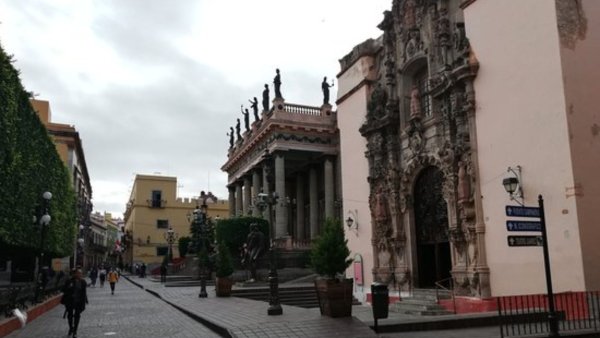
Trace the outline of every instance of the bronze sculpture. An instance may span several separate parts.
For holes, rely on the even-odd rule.
[[[324,77],[322,84],[323,100],[323,104],[329,104],[330,95],[329,88],[334,86],[333,80],[332,79],[332,83],[330,86],[327,82],[327,77]]]
[[[263,233],[259,231],[257,223],[250,223],[250,232],[247,237],[244,250],[244,256],[242,260],[242,264],[247,267],[250,272],[250,278],[249,282],[255,282],[257,275],[256,277],[257,260],[261,257],[264,252],[265,246],[265,237]]]
[[[273,81],[275,93],[275,98],[282,98],[281,91],[280,92],[281,85],[281,81],[280,70],[278,69],[276,69],[276,76],[275,76]]]
[[[254,97],[253,100],[249,100],[250,104],[251,102],[251,107],[253,110],[254,117],[256,123],[259,119],[258,114],[258,101],[256,97]]]
[[[263,97],[262,99],[263,111],[268,112],[269,110],[269,89],[268,84],[265,84],[264,86],[265,90],[264,88],[262,95]]]
[[[244,113],[244,110],[243,105],[241,105],[241,111],[242,115],[244,115],[245,130],[248,131],[250,129],[249,126],[249,113],[247,109],[246,109]]]

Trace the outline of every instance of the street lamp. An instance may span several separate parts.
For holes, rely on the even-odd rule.
[[[217,200],[217,197],[210,192],[208,194],[202,191],[199,198],[203,203],[199,206],[197,205],[191,216],[188,213],[188,220],[192,222],[193,248],[196,254],[200,254],[199,262],[201,289],[199,294],[199,298],[207,298],[206,285],[206,264],[207,257],[202,257],[203,254],[209,255],[209,248],[207,244],[207,238],[209,230],[209,226],[207,213],[208,207],[206,203],[207,199]]]
[[[263,216],[268,205],[269,223],[269,236],[270,244],[269,248],[270,266],[270,270],[268,276],[270,293],[269,298],[269,302],[268,315],[282,315],[282,306],[281,308],[278,292],[278,278],[276,266],[276,250],[273,231],[272,228],[273,224],[272,207],[277,204],[278,197],[277,193],[270,190],[269,194],[262,192],[258,194],[256,204]],[[267,149],[263,157],[264,163],[264,168],[266,175],[268,185],[273,181],[272,158]]]
[[[37,265],[35,274],[36,278],[36,286],[34,296],[34,302],[37,303],[38,301],[40,289],[43,287],[42,282],[42,278],[41,267],[44,262],[44,245],[45,233],[46,229],[49,225],[51,220],[51,216],[49,214],[49,204],[52,197],[52,193],[47,191],[42,194],[43,201],[43,211],[38,208],[38,213],[34,218],[34,224],[39,218],[40,231],[41,235],[40,242],[40,250],[39,256],[37,261]]]
[[[164,233],[164,237],[168,244],[168,257],[169,263],[170,265],[173,259],[173,252],[172,248],[173,244],[178,238],[178,234],[174,232],[174,230],[170,226],[169,229]]]

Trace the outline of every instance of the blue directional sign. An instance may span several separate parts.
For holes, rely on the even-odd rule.
[[[509,247],[539,246],[543,246],[544,242],[542,236],[508,236],[507,239]]]
[[[506,212],[506,216],[521,217],[536,217],[536,218],[540,217],[540,208],[538,207],[532,207],[510,206],[506,206],[505,208]]]
[[[519,221],[509,220],[511,221],[506,221],[506,226],[508,231],[541,231],[541,222],[531,221]]]

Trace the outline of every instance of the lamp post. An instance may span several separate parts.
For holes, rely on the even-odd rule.
[[[192,222],[192,232],[194,249],[198,255],[200,253],[199,262],[201,289],[198,298],[207,298],[206,285],[206,263],[207,257],[202,257],[204,254],[208,256],[209,250],[207,243],[207,237],[209,230],[209,226],[207,213],[208,207],[206,203],[207,199],[217,200],[217,197],[210,192],[208,194],[202,191],[199,198],[203,203],[199,206],[197,205],[192,215],[188,215],[188,220]]]
[[[43,210],[38,208],[38,212],[34,219],[34,223],[39,222],[40,228],[40,243],[39,256],[37,260],[37,264],[35,274],[36,282],[36,286],[34,296],[34,302],[37,303],[38,301],[40,289],[44,286],[42,282],[42,275],[41,268],[44,263],[44,247],[45,233],[46,229],[49,225],[51,220],[51,216],[49,214],[49,204],[52,197],[52,193],[47,191],[42,194],[43,202]]]
[[[174,232],[174,230],[170,226],[169,229],[164,233],[164,237],[168,244],[168,259],[169,263],[170,265],[173,259],[173,252],[172,248],[173,244],[178,238],[178,234]]]
[[[257,195],[257,200],[256,204],[263,215],[268,205],[269,223],[269,242],[270,240],[269,252],[270,270],[268,276],[270,293],[269,298],[269,302],[268,315],[282,315],[282,306],[281,308],[278,292],[278,278],[276,266],[276,250],[274,236],[272,228],[273,224],[273,218],[272,207],[277,204],[278,196],[276,192],[269,190],[269,194],[262,192]],[[270,185],[273,180],[272,157],[267,150],[263,156],[264,164],[264,169],[266,174],[267,182]]]
[[[79,266],[84,267],[85,255],[84,247],[85,241],[84,236],[85,238],[85,226],[80,224],[79,226],[79,230],[76,248],[74,264],[76,269]]]

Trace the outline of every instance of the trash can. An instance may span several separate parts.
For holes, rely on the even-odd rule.
[[[388,285],[380,283],[374,283],[371,285],[372,303],[372,307],[374,319],[382,319],[388,317],[389,307],[389,292]]]

